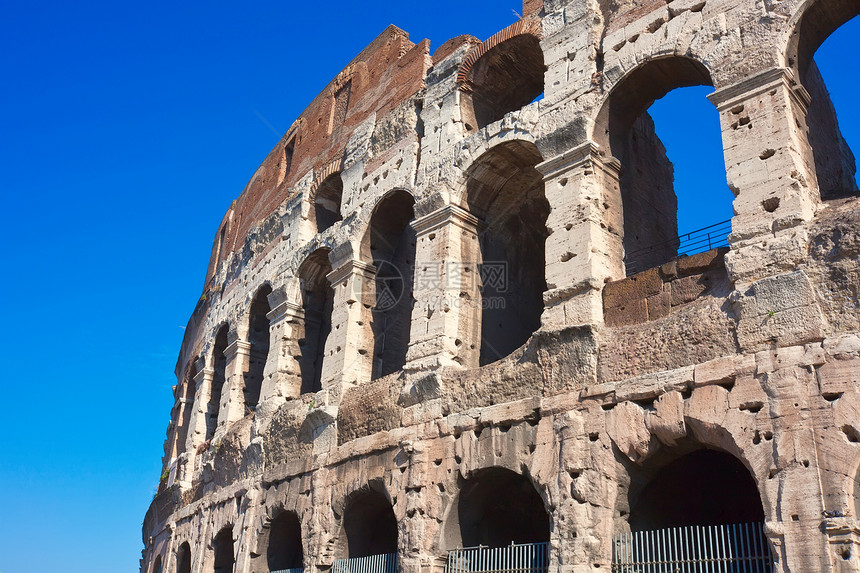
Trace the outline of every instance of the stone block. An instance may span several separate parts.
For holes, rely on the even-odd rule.
[[[670,303],[672,307],[678,306],[695,300],[708,291],[709,285],[704,279],[704,275],[694,275],[680,278],[666,284],[670,291]]]
[[[678,274],[682,276],[700,273],[712,268],[716,268],[724,265],[724,257],[728,250],[727,248],[716,248],[709,251],[688,256],[677,259],[677,266]]]

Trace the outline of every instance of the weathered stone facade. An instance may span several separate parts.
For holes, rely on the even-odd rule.
[[[462,35],[434,50],[391,26],[352,61],[309,106],[269,155],[219,225],[204,292],[190,320],[177,365],[176,403],[165,447],[165,475],[144,522],[142,572],[260,572],[301,563],[309,573],[330,569],[333,560],[362,553],[397,552],[402,573],[441,572],[448,549],[466,545],[548,540],[550,572],[610,571],[613,535],[635,528],[663,526],[675,511],[681,521],[720,519],[689,500],[713,497],[735,521],[762,520],[776,571],[860,571],[860,209],[851,154],[811,55],[829,34],[860,11],[857,0],[526,0],[523,19],[484,42]],[[645,109],[671,89],[712,84],[711,102],[719,109],[727,179],[735,198],[729,248],[676,260],[671,249],[652,253],[645,271],[626,277],[624,253],[677,236],[671,168]]]

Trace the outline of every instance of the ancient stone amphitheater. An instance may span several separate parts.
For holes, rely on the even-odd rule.
[[[812,56],[827,36],[860,11],[858,0],[526,0],[521,20],[484,41],[463,35],[434,48],[389,26],[314,99],[268,156],[218,226],[205,284],[182,343],[161,484],[143,523],[142,573],[206,572],[517,573],[620,571],[857,571],[860,567],[860,208],[851,154]],[[672,169],[645,109],[675,87],[713,85],[709,99],[719,113],[728,186],[735,196],[731,222],[699,234],[706,246],[698,250],[678,234]]]

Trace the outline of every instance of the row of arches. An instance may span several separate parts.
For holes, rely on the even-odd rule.
[[[756,484],[746,467],[734,456],[722,451],[698,447],[664,462],[634,469],[622,508],[630,507],[628,519],[616,522],[615,530],[645,531],[661,528],[764,522],[764,511]],[[528,475],[500,467],[488,467],[459,478],[455,499],[442,524],[440,544],[446,550],[473,547],[501,548],[514,544],[548,543],[553,535],[553,508],[549,508],[540,487]],[[347,496],[341,510],[333,508],[338,525],[333,554],[334,559],[350,559],[399,553],[401,527],[395,514],[391,497],[380,482],[374,481]],[[279,571],[303,568],[308,554],[305,550],[302,519],[295,511],[275,507],[252,542],[251,556],[254,571]],[[176,573],[205,572],[232,573],[236,564],[237,540],[232,523],[218,529],[204,553],[193,556],[189,542],[183,541],[174,551]],[[160,573],[160,556],[153,563],[151,571]],[[192,567],[192,560],[202,559],[202,566]],[[756,547],[767,547],[763,538]]]

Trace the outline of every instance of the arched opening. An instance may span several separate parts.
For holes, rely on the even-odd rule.
[[[259,400],[264,374],[270,346],[270,322],[267,316],[271,309],[268,300],[268,296],[273,290],[269,285],[265,285],[259,289],[253,300],[250,309],[249,320],[248,341],[250,345],[248,370],[245,375],[244,396],[246,406],[251,410],[255,409]]]
[[[207,405],[206,428],[206,439],[208,440],[212,438],[217,427],[222,389],[226,378],[226,357],[225,352],[228,344],[228,340],[229,325],[223,324],[219,329],[216,335],[213,351],[213,375],[208,404]]]
[[[176,556],[176,573],[191,573],[191,550],[188,542],[183,542],[178,549]]]
[[[518,110],[541,97],[544,90],[544,59],[539,40],[534,34],[522,33],[493,46],[472,64],[461,85],[461,108],[465,129],[471,131],[482,128],[503,118],[507,113]]]
[[[621,164],[619,182],[623,216],[623,243],[627,276],[661,265],[678,257],[726,246],[731,224],[733,194],[727,187],[718,112],[704,97],[714,88],[709,72],[700,62],[682,57],[671,57],[649,61],[635,70],[613,88],[597,119],[595,137]]]
[[[547,288],[545,277],[545,241],[548,234],[546,223],[550,208],[545,197],[543,179],[535,167],[542,159],[536,147],[529,142],[513,141],[496,146],[478,159],[467,171],[467,199],[469,211],[480,219],[479,236],[480,258],[479,265],[481,320],[480,364],[485,365],[503,358],[522,345],[539,328],[543,305],[543,293]]]
[[[151,569],[152,573],[162,573],[162,558],[159,554],[156,558]]]
[[[327,176],[317,188],[313,196],[312,214],[316,227],[317,234],[324,231],[338,221],[342,220],[341,210],[341,203],[343,191],[343,184],[340,173],[338,172]]]
[[[197,375],[197,370],[196,365],[192,362],[187,372],[183,385],[182,383],[179,406],[180,410],[178,418],[178,426],[176,431],[175,450],[174,458],[185,452],[187,437],[192,415],[196,390],[196,384],[195,379]]]
[[[235,562],[232,528],[230,525],[221,529],[213,540],[214,558],[214,562],[213,573],[232,573]]]
[[[372,378],[377,378],[398,371],[405,365],[410,333],[413,298],[413,271],[416,243],[416,233],[409,224],[414,218],[414,198],[407,192],[398,190],[385,197],[374,210],[365,242],[369,252],[363,254],[370,257],[376,269],[376,299],[372,314],[372,327],[374,338],[374,357]]]
[[[845,60],[857,54],[854,40],[860,31],[860,4],[847,0],[821,0],[810,5],[796,27],[789,50],[789,65],[796,65],[800,81],[811,97],[806,117],[809,141],[812,150],[820,196],[825,200],[857,195],[856,160],[849,143],[853,137],[855,146],[860,140],[860,121],[855,104],[857,91],[860,87],[856,74],[846,73]]]
[[[549,542],[550,520],[542,499],[529,479],[524,476],[503,468],[486,468],[475,473],[462,485],[458,506],[459,528],[463,547],[479,546],[502,547],[512,544]]]
[[[384,494],[372,489],[366,488],[351,496],[344,510],[343,525],[346,544],[346,557],[351,559],[374,555],[393,554],[397,553],[398,526],[391,504]]]
[[[858,467],[854,478],[853,497],[855,516],[860,516],[860,467]]]
[[[632,468],[629,495],[629,528],[634,533],[622,533],[616,540],[615,562],[631,566],[655,560],[678,566],[681,555],[694,564],[723,561],[733,570],[740,566],[747,566],[754,571],[770,570],[771,558],[769,547],[763,532],[764,511],[756,483],[747,468],[735,457],[725,452],[701,448],[690,451],[688,443],[682,451],[688,452],[665,462],[674,452],[665,452],[658,458],[664,461]],[[652,539],[660,539],[663,545],[647,545]]]
[[[304,558],[301,536],[301,525],[298,517],[294,512],[283,511],[271,522],[267,551],[267,563],[270,571],[275,571],[302,567]]]
[[[331,322],[333,303],[333,290],[327,276],[332,271],[328,257],[329,249],[318,249],[311,254],[300,267],[299,274],[304,315],[303,326],[304,331],[299,338],[300,355],[299,362],[302,380],[301,393],[315,392],[321,390],[322,370],[324,361],[326,342],[332,327]]]

